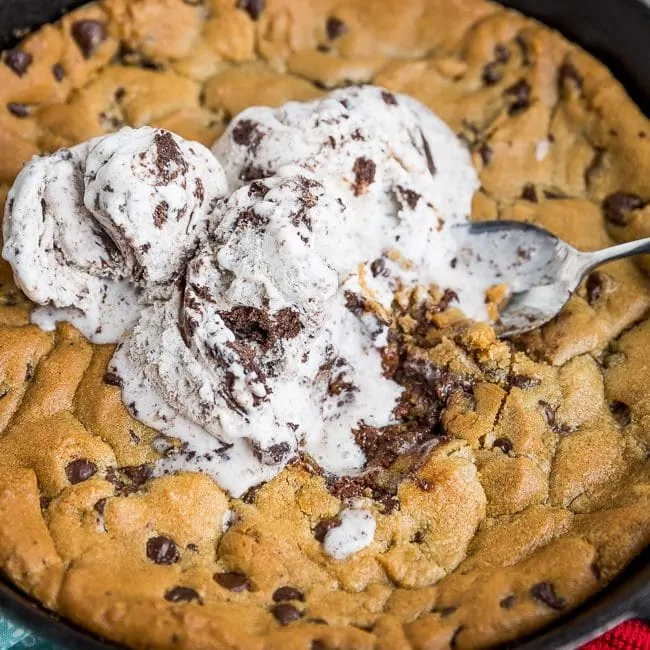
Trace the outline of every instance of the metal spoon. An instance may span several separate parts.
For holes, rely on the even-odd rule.
[[[499,321],[495,327],[500,337],[509,337],[538,328],[557,315],[588,273],[602,264],[623,258],[650,252],[650,238],[643,239],[611,247],[595,252],[581,252],[542,228],[531,224],[514,221],[487,221],[460,226],[454,234],[459,244],[457,263],[464,265],[469,273],[477,277],[486,287],[503,284],[508,286],[509,296],[507,304],[501,308]]]

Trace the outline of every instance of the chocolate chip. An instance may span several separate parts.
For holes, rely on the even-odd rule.
[[[265,0],[238,0],[236,7],[243,10],[248,13],[252,20],[257,21],[259,17],[264,9],[265,5]]]
[[[94,504],[93,509],[99,514],[103,516],[105,511],[105,507],[107,502],[107,498],[101,498]]]
[[[373,277],[377,277],[383,273],[385,269],[385,259],[383,257],[375,259],[371,264],[370,267]]]
[[[220,573],[215,573],[212,578],[221,586],[226,589],[233,592],[241,592],[246,590],[250,590],[251,584],[248,578],[245,574],[237,572],[224,572]]]
[[[142,465],[122,467],[122,471],[137,488],[145,484],[148,479],[151,478],[153,471],[151,465],[147,464],[142,464]]]
[[[514,595],[509,595],[505,597],[499,602],[500,607],[504,608],[505,609],[511,609],[514,605],[516,598]]]
[[[397,185],[397,190],[401,198],[405,200],[407,204],[411,209],[415,209],[421,197],[419,193],[411,189],[404,187],[400,185]]]
[[[73,23],[71,30],[72,35],[82,53],[85,59],[90,59],[99,46],[102,43],[107,39],[108,35],[107,27],[105,22],[98,20],[92,20],[83,20]]]
[[[41,495],[39,498],[39,505],[41,509],[42,510],[46,510],[49,506],[52,500],[52,498],[45,495]]]
[[[21,103],[13,102],[8,102],[7,107],[8,111],[16,117],[20,118],[24,118],[28,117],[30,113],[29,106],[25,104]]]
[[[629,406],[623,402],[619,401],[613,401],[609,406],[610,411],[615,419],[622,428],[630,424],[631,420],[631,412]]]
[[[537,403],[542,407],[542,411],[547,423],[551,429],[555,429],[556,425],[555,412],[549,403],[541,400]]]
[[[501,81],[503,77],[503,73],[500,68],[500,64],[497,62],[491,62],[486,64],[483,70],[482,75],[482,80],[485,85],[489,86],[494,85]]]
[[[486,143],[482,143],[478,151],[484,166],[488,166],[491,161],[493,157],[493,150]]]
[[[15,49],[8,51],[5,56],[5,63],[18,77],[23,77],[34,60],[31,54],[19,48],[15,48]]]
[[[355,160],[353,170],[355,174],[354,190],[355,196],[359,196],[365,193],[370,185],[374,182],[376,171],[376,164],[370,159],[364,157],[360,157]]]
[[[65,77],[65,70],[62,64],[57,63],[52,66],[52,73],[57,82],[62,82]]]
[[[629,213],[644,207],[645,203],[641,197],[635,194],[627,192],[620,191],[607,196],[602,205],[603,212],[606,220],[612,224],[618,226],[626,226],[629,222]]]
[[[541,385],[541,379],[537,377],[532,377],[524,375],[511,375],[509,379],[511,386],[525,390]]]
[[[233,141],[237,144],[248,147],[252,153],[255,153],[263,137],[263,133],[260,131],[258,123],[248,119],[244,119],[237,122],[231,133]]]
[[[197,591],[191,588],[182,586],[175,586],[166,592],[164,597],[167,601],[175,603],[180,602],[187,602],[196,601],[202,604],[202,600]]]
[[[104,374],[103,378],[103,382],[110,385],[122,388],[123,384],[122,380],[119,376],[112,372],[109,371]]]
[[[530,593],[532,597],[553,609],[557,610],[561,610],[565,608],[567,604],[566,600],[556,594],[555,589],[552,583],[547,581],[543,581],[534,585],[530,590]]]
[[[147,540],[146,547],[146,552],[147,558],[156,564],[161,565],[169,565],[177,563],[180,559],[180,555],[177,546],[173,540],[165,536],[156,536]]]
[[[284,461],[291,452],[292,451],[289,443],[285,442],[277,443],[265,448],[256,443],[251,443],[255,457],[262,463],[266,465],[275,465]]]
[[[496,60],[501,63],[507,63],[510,58],[510,51],[505,45],[501,44],[497,44],[494,49],[495,55]]]
[[[418,477],[417,477],[412,480],[418,488],[423,491],[428,492],[432,491],[436,485],[432,481]]]
[[[282,309],[275,314],[274,318],[273,333],[275,340],[289,340],[297,337],[303,328],[299,313],[291,308],[286,307]]]
[[[324,540],[327,534],[331,529],[336,528],[342,525],[341,519],[337,517],[322,519],[315,527],[313,531],[315,539],[322,543]]]
[[[586,283],[586,294],[588,303],[593,306],[600,298],[603,290],[604,280],[602,273],[596,271],[588,276]]]
[[[274,606],[271,610],[271,612],[278,622],[283,626],[299,619],[302,617],[302,613],[292,605],[285,603],[281,603]]]
[[[396,99],[395,95],[387,91],[382,91],[381,96],[384,102],[388,105],[397,106],[398,104],[397,97]]]
[[[265,196],[269,192],[269,188],[265,184],[258,180],[251,182],[249,189],[249,196],[255,196],[261,198]],[[260,217],[256,215],[256,220],[260,221]],[[262,222],[266,223],[263,219]]]
[[[569,82],[579,90],[582,90],[584,82],[584,78],[583,77],[572,63],[566,62],[560,66],[559,71],[560,88],[567,89],[567,82]]]
[[[347,30],[347,26],[344,22],[339,19],[335,17],[328,17],[326,25],[326,30],[329,40],[334,40],[342,36]]]
[[[426,157],[427,165],[429,171],[432,176],[435,176],[437,170],[435,165],[429,143],[425,137],[423,132],[421,132],[425,157]]]
[[[179,176],[188,173],[188,165],[179,146],[170,132],[158,129],[154,137],[154,141],[156,149],[156,163],[159,179],[159,184],[169,184],[175,181]]]
[[[109,131],[114,131],[124,126],[124,121],[120,118],[114,115],[111,115],[105,112],[101,112],[98,117],[100,125],[104,131],[111,132]],[[96,207],[98,207],[99,200],[97,197],[96,202]]]
[[[163,201],[154,208],[153,215],[153,222],[156,228],[162,229],[168,218],[169,205],[167,201]]]
[[[122,41],[120,44],[119,50],[116,58],[118,62],[125,66],[135,66],[147,70],[158,71],[164,69],[164,64],[149,57],[141,51],[134,49],[124,42]]]
[[[536,190],[535,185],[528,183],[524,187],[522,191],[522,199],[535,203],[538,203],[538,198]]]
[[[412,543],[419,544],[423,543],[425,535],[424,531],[419,530],[421,531],[416,531],[416,532],[410,540]]]
[[[105,480],[112,484],[118,494],[122,493],[126,485],[120,478],[115,467],[109,467],[106,472],[105,476]]]
[[[269,176],[269,172],[255,165],[251,164],[244,167],[240,173],[239,178],[246,183],[266,178]]]
[[[72,484],[77,484],[90,478],[96,474],[97,470],[97,466],[92,462],[86,459],[81,458],[72,461],[66,465],[65,472],[69,482]]]
[[[512,116],[528,108],[531,102],[531,87],[527,80],[521,78],[521,80],[509,87],[504,92],[504,94],[512,98],[512,102],[508,110],[509,115]]]
[[[493,447],[501,449],[506,456],[513,448],[512,442],[506,438],[498,438],[493,442]]]
[[[273,601],[276,602],[290,601],[295,600],[303,602],[304,600],[304,595],[297,589],[290,586],[280,587],[281,588],[276,589],[272,596]]]

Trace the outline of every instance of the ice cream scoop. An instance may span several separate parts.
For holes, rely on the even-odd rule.
[[[207,149],[198,143],[187,142],[167,131],[145,127],[136,130],[128,128],[45,157],[35,157],[22,170],[9,194],[5,212],[3,257],[11,263],[18,284],[29,298],[43,307],[34,312],[33,321],[50,330],[58,320],[70,320],[91,340],[98,343],[115,342],[124,331],[135,323],[142,305],[149,301],[148,294],[167,293],[196,247],[214,213],[217,199],[226,194],[226,182],[223,170]]]

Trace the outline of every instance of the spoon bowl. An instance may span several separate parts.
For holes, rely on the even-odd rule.
[[[546,230],[533,224],[515,221],[487,221],[458,226],[453,235],[458,244],[457,263],[487,287],[502,285],[507,286],[508,296],[506,304],[500,307],[500,317],[494,327],[501,337],[513,336],[541,327],[558,314],[589,272],[602,264],[626,257],[650,252],[650,238],[630,242],[595,252],[581,252]]]

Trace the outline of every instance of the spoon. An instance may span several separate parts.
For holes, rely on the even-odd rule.
[[[500,318],[494,327],[501,338],[514,336],[540,327],[557,315],[588,273],[600,265],[623,258],[650,252],[650,237],[592,252],[581,252],[539,226],[515,221],[486,221],[457,226],[454,235],[459,245],[457,263],[464,265],[468,274],[475,275],[486,288],[495,285],[507,285],[509,292],[508,302],[500,309]]]

